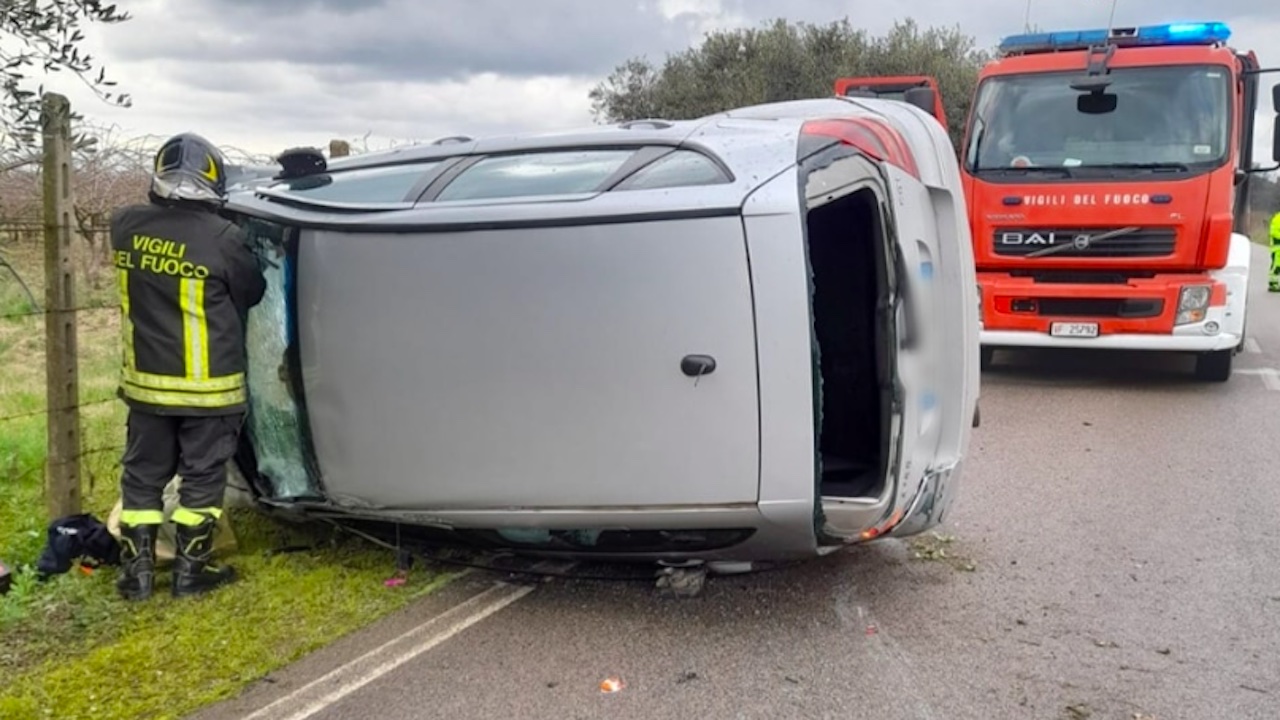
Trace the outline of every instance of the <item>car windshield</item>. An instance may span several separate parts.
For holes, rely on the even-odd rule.
[[[966,168],[975,173],[1044,168],[1166,168],[1193,170],[1217,166],[1226,158],[1229,141],[1229,72],[1222,66],[1115,68],[1105,77],[1110,83],[1102,96],[1072,89],[1071,85],[1082,73],[1047,73],[996,77],[984,81],[977,100],[966,155]]]

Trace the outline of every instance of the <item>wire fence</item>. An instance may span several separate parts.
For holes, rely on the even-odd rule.
[[[81,409],[103,405],[117,401],[118,398],[113,394],[111,397],[106,397],[84,401],[72,406],[54,408],[54,412],[60,412]],[[0,416],[0,423],[11,422],[21,420],[26,420],[48,414],[50,410],[47,406],[40,409]]]
[[[119,311],[121,306],[117,304],[91,304],[55,311],[39,309],[18,312],[0,313],[0,320],[16,320],[31,317],[41,317],[49,315],[64,313],[80,313],[102,311]]]
[[[79,450],[60,453],[59,460],[77,462],[82,489],[91,491],[100,483],[109,481],[117,472],[124,449],[123,404],[116,395],[120,336],[118,331],[120,307],[102,234],[93,239],[74,232],[75,261],[71,267],[75,284],[71,308],[46,308],[43,223],[22,219],[0,221],[0,496],[35,499],[41,491],[47,466],[48,432],[72,410],[79,416]],[[46,376],[47,322],[61,324],[65,319],[76,328],[77,402],[65,406],[59,396],[50,407]],[[43,511],[43,503],[30,506],[32,514]]]

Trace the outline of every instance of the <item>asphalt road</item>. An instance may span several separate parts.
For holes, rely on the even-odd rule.
[[[647,584],[562,581],[499,591],[504,607],[432,639],[428,650],[396,665],[378,656],[327,679],[320,676],[388,640],[419,641],[402,633],[494,584],[493,576],[473,575],[401,616],[335,645],[202,718],[240,718],[289,693],[304,690],[260,716],[282,718],[306,706],[316,719],[375,718],[893,718],[964,719],[1093,718],[1280,719],[1280,476],[1280,381],[1257,371],[1280,367],[1280,295],[1266,294],[1259,247],[1249,328],[1257,343],[1237,359],[1237,375],[1223,386],[1194,383],[1189,359],[1115,354],[998,353],[997,367],[983,376],[982,417],[956,510],[943,529],[947,559],[916,559],[910,542],[891,540],[783,571],[711,580],[700,598],[662,599]],[[598,684],[612,675],[626,683],[617,693],[602,694]],[[344,696],[343,678],[365,683]]]

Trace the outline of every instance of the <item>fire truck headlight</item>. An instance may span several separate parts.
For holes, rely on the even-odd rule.
[[[1203,285],[1194,285],[1190,286],[1184,286],[1181,290],[1179,298],[1179,310],[1176,321],[1177,325],[1190,324],[1204,320],[1211,296],[1211,287]]]
[[[1179,305],[1179,311],[1196,310],[1202,310],[1207,308],[1210,300],[1211,290],[1210,286],[1198,285],[1192,286],[1185,286],[1181,289]]]

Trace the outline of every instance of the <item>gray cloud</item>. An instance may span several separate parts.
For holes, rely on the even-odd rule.
[[[698,18],[693,14],[666,20],[658,10],[658,1],[548,0],[520,3],[509,0],[376,0],[172,0],[153,18],[142,13],[110,38],[112,55],[130,60],[177,60],[203,63],[207,80],[192,76],[192,83],[221,87],[218,63],[275,61],[340,71],[349,78],[431,82],[458,79],[481,73],[495,73],[517,78],[542,75],[603,76],[628,57],[646,55],[655,59],[698,41]],[[787,19],[823,23],[848,16],[853,24],[881,33],[895,19],[914,17],[920,25],[959,26],[987,47],[1006,34],[1021,31],[1026,3],[1022,0],[918,0],[900,5],[842,0],[792,0],[785,8],[772,0],[722,0],[722,10],[755,24],[783,14]],[[1200,0],[1125,0],[1117,13],[1118,25],[1204,18]],[[1110,6],[1102,1],[1084,10],[1077,4],[1032,0],[1032,22],[1047,27],[1101,26],[1106,22]],[[1275,15],[1274,0],[1234,0],[1218,3],[1219,14],[1235,17]]]
[[[185,0],[167,5],[163,17],[123,27],[109,45],[113,55],[130,60],[166,59],[212,63],[255,61],[285,61],[302,65],[351,67],[378,79],[441,81],[489,72],[512,76],[604,74],[628,56],[685,47],[696,37],[690,19],[666,21],[655,8],[576,0],[541,0],[516,5],[508,0],[387,0],[357,5],[329,0]],[[158,23],[184,28],[183,32],[153,32]]]
[[[704,28],[729,23],[757,24],[778,17],[822,24],[847,16],[853,25],[880,35],[897,19],[914,18],[920,26],[958,27],[985,48],[1022,29],[1027,0],[904,0],[899,4],[856,0],[792,0],[786,4],[762,0],[464,0],[139,0],[132,22],[97,30],[108,69],[135,98],[135,109],[115,112],[94,104],[91,111],[151,133],[195,126],[242,144],[318,141],[334,135],[350,137],[370,130],[382,137],[427,139],[457,132],[480,134],[556,127],[590,122],[585,89],[630,56],[645,55],[655,60],[696,42]],[[1256,49],[1265,65],[1280,66],[1280,55],[1272,41],[1280,19],[1274,0],[1220,0],[1205,12],[1199,0],[1120,0],[1115,22],[1121,25],[1220,19],[1231,23],[1240,47]],[[1032,0],[1032,22],[1047,29],[1105,26],[1110,2]],[[668,20],[659,8],[682,7],[688,13]]]
[[[879,31],[897,19],[914,18],[919,26],[959,27],[962,31],[976,38],[980,45],[993,45],[1003,36],[1023,32],[1028,6],[1026,0],[912,0],[898,4],[840,0],[791,0],[785,6],[772,0],[730,0],[729,6],[749,18],[769,18],[781,15],[792,21],[827,22],[847,16],[854,25]],[[1277,20],[1280,16],[1276,0],[1221,0],[1211,5],[1201,0],[1120,0],[1115,17],[1117,26],[1146,25],[1185,21],[1215,21],[1250,18]],[[1060,0],[1031,0],[1030,22],[1044,29],[1106,27],[1111,6],[1107,1],[1064,2]]]

